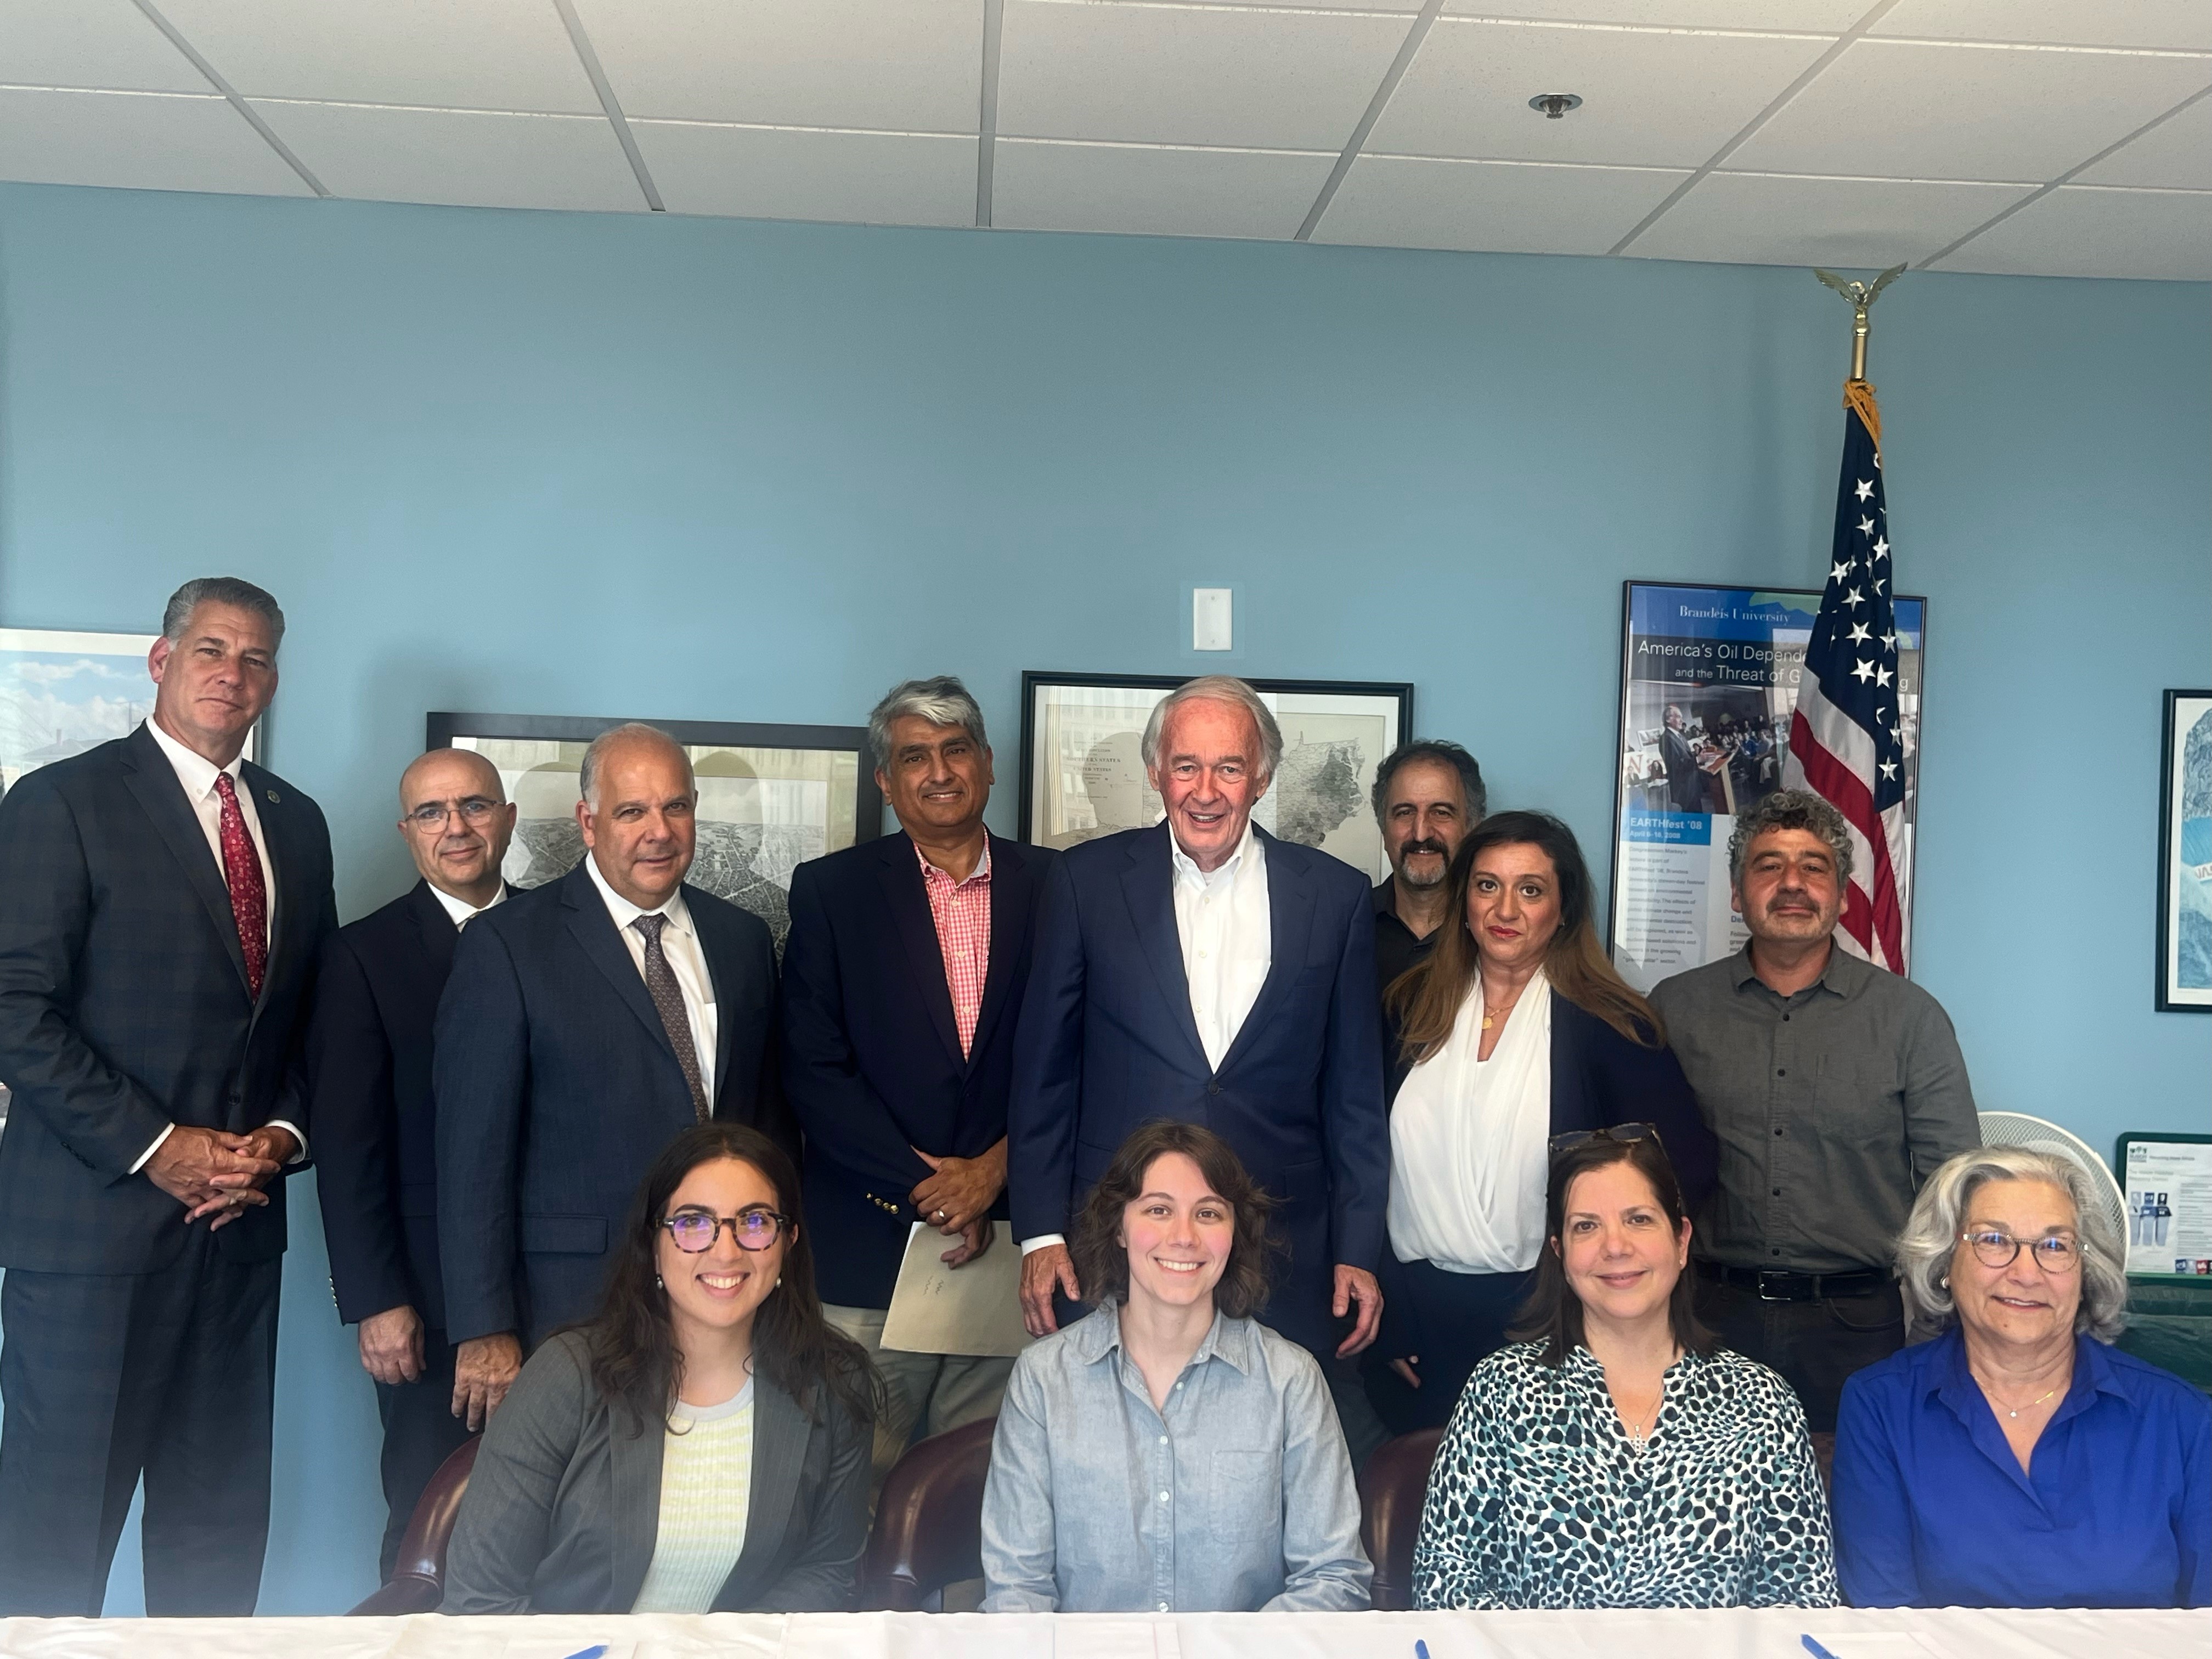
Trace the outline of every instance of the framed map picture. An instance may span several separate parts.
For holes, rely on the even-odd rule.
[[[1143,731],[1155,706],[1188,676],[1090,675],[1029,671],[1023,677],[1020,839],[1059,848],[1127,829],[1150,827],[1165,816],[1159,795],[1149,787],[1140,750]],[[1261,679],[1248,680],[1277,717],[1285,745],[1279,773],[1253,812],[1253,822],[1284,840],[1327,851],[1380,882],[1389,872],[1370,798],[1377,765],[1413,729],[1413,688],[1410,684]]]
[[[686,748],[699,786],[696,852],[687,881],[755,913],[769,924],[779,953],[789,926],[788,889],[795,865],[878,836],[883,805],[867,754],[866,728],[658,720],[650,722]],[[565,874],[581,860],[585,851],[575,816],[581,758],[591,740],[625,719],[433,713],[426,720],[426,748],[456,747],[482,752],[498,769],[508,796],[520,810],[503,873],[515,887],[532,888]]]
[[[2166,690],[2164,696],[2160,830],[2157,1008],[2161,1011],[2212,1011],[2212,690]]]

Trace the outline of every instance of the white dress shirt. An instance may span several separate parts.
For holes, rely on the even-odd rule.
[[[177,741],[150,718],[144,722],[145,728],[169,761],[206,837],[217,872],[228,890],[228,873],[223,863],[220,835],[222,804],[215,785],[219,774],[231,777],[243,824],[260,864],[264,893],[264,951],[274,939],[277,889],[252,793],[241,781],[242,757],[235,757],[222,769]],[[174,1126],[165,1127],[131,1168],[137,1174],[167,1139]],[[271,1119],[270,1124],[292,1133],[300,1149],[289,1162],[297,1164],[306,1158],[305,1133],[288,1121]]]
[[[1392,1251],[1400,1261],[1427,1261],[1448,1272],[1504,1274],[1534,1267],[1544,1242],[1550,1124],[1550,987],[1540,969],[1523,988],[1488,1060],[1478,1060],[1483,1010],[1480,977],[1459,1010],[1443,1049],[1412,1068],[1399,1091],[1390,1114],[1392,1154],[1387,1218]]]
[[[425,883],[459,931],[476,916],[503,902],[510,894],[503,880],[494,898],[484,906],[474,907],[440,888],[434,883]]]
[[[667,918],[660,936],[663,950],[681,994],[689,1020],[701,1081],[710,1109],[715,1097],[715,1065],[718,1019],[712,981],[680,886],[666,902],[649,912],[630,902],[611,886],[587,850],[584,862],[642,980],[645,969],[645,940],[629,923],[642,915],[657,914]]]

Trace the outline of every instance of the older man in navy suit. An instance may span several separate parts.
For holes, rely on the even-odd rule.
[[[637,1185],[665,1144],[686,1126],[711,1117],[750,1124],[797,1151],[778,1078],[774,951],[765,922],[684,881],[696,850],[696,786],[686,752],[661,731],[634,723],[601,734],[583,757],[577,814],[587,854],[574,872],[486,912],[463,931],[434,1031],[438,1225],[448,1335],[457,1345],[454,1406],[476,1427],[505,1395],[527,1351],[554,1328],[592,1314]]]
[[[251,1613],[262,1574],[269,1516],[271,1418],[284,1211],[279,1170],[305,1158],[307,1108],[298,1062],[305,1005],[320,947],[335,921],[328,830],[312,799],[241,757],[249,733],[274,696],[284,617],[268,592],[234,578],[189,581],[172,598],[148,665],[157,686],[152,718],[128,736],[28,774],[0,802],[0,1077],[13,1091],[11,1121],[0,1139],[0,1615],[98,1615],[123,1522],[143,1476],[145,1607],[155,1616]]]
[[[1141,745],[1149,779],[1167,807],[1164,823],[1089,842],[1065,852],[1048,882],[1016,1049],[1009,1118],[1012,1221],[1024,1251],[1022,1302],[1032,1333],[1056,1329],[1055,1293],[1082,1294],[1065,1241],[1075,1210],[1127,1134],[1146,1119],[1166,1116],[1201,1123],[1228,1139],[1253,1176],[1280,1202],[1274,1225],[1288,1250],[1266,1319],[1322,1358],[1358,1352],[1373,1340],[1382,1304],[1374,1269],[1383,1243],[1389,1158],[1370,888],[1362,874],[1329,855],[1272,837],[1249,823],[1281,757],[1281,735],[1270,710],[1243,680],[1208,676],[1186,684],[1156,707]]]

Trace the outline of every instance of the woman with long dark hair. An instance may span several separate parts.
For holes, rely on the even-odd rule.
[[[1474,1364],[1500,1346],[1542,1248],[1547,1142],[1551,1136],[1633,1120],[1659,1123],[1679,1162],[1693,1206],[1713,1184],[1717,1152],[1656,1013],[1614,970],[1595,937],[1590,877],[1571,830],[1549,814],[1515,811],[1492,815],[1466,837],[1449,866],[1446,920],[1428,957],[1389,988],[1384,1004],[1395,1039],[1383,1326],[1363,1366],[1370,1399],[1395,1433],[1443,1425]]]
[[[863,1351],[825,1324],[814,1285],[811,1252],[798,1224],[798,1178],[787,1156],[757,1130],[713,1121],[679,1133],[652,1166],[633,1205],[598,1314],[589,1323],[556,1332],[533,1354],[488,1426],[448,1550],[444,1612],[471,1613],[836,1610],[847,1606],[866,1533],[875,1383]]]
[[[1434,1462],[1412,1571],[1416,1605],[1425,1608],[1561,1608],[1834,1605],[1838,1598],[1827,1505],[1800,1402],[1776,1373],[1718,1345],[1693,1316],[1687,1261],[1692,1226],[1672,1165],[1653,1127],[1640,1122],[1564,1135],[1549,1164],[1543,1251],[1532,1293],[1506,1346],[1474,1368]]]

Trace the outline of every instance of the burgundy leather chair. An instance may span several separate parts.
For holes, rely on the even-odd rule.
[[[1836,1437],[1833,1431],[1814,1431],[1809,1436],[1825,1489],[1832,1492],[1832,1470]]]
[[[910,1447],[885,1480],[858,1574],[857,1604],[861,1610],[915,1612],[945,1586],[982,1577],[980,1543],[981,1512],[996,1417],[935,1435]]]
[[[468,1483],[482,1440],[474,1436],[451,1453],[434,1475],[413,1511],[401,1542],[392,1577],[350,1611],[353,1615],[392,1616],[435,1611],[442,1601],[445,1561],[459,1506]]]
[[[1362,1539],[1374,1568],[1373,1607],[1388,1612],[1413,1608],[1411,1571],[1430,1473],[1443,1437],[1442,1429],[1426,1429],[1390,1439],[1371,1454],[1357,1478],[1362,1508]]]

